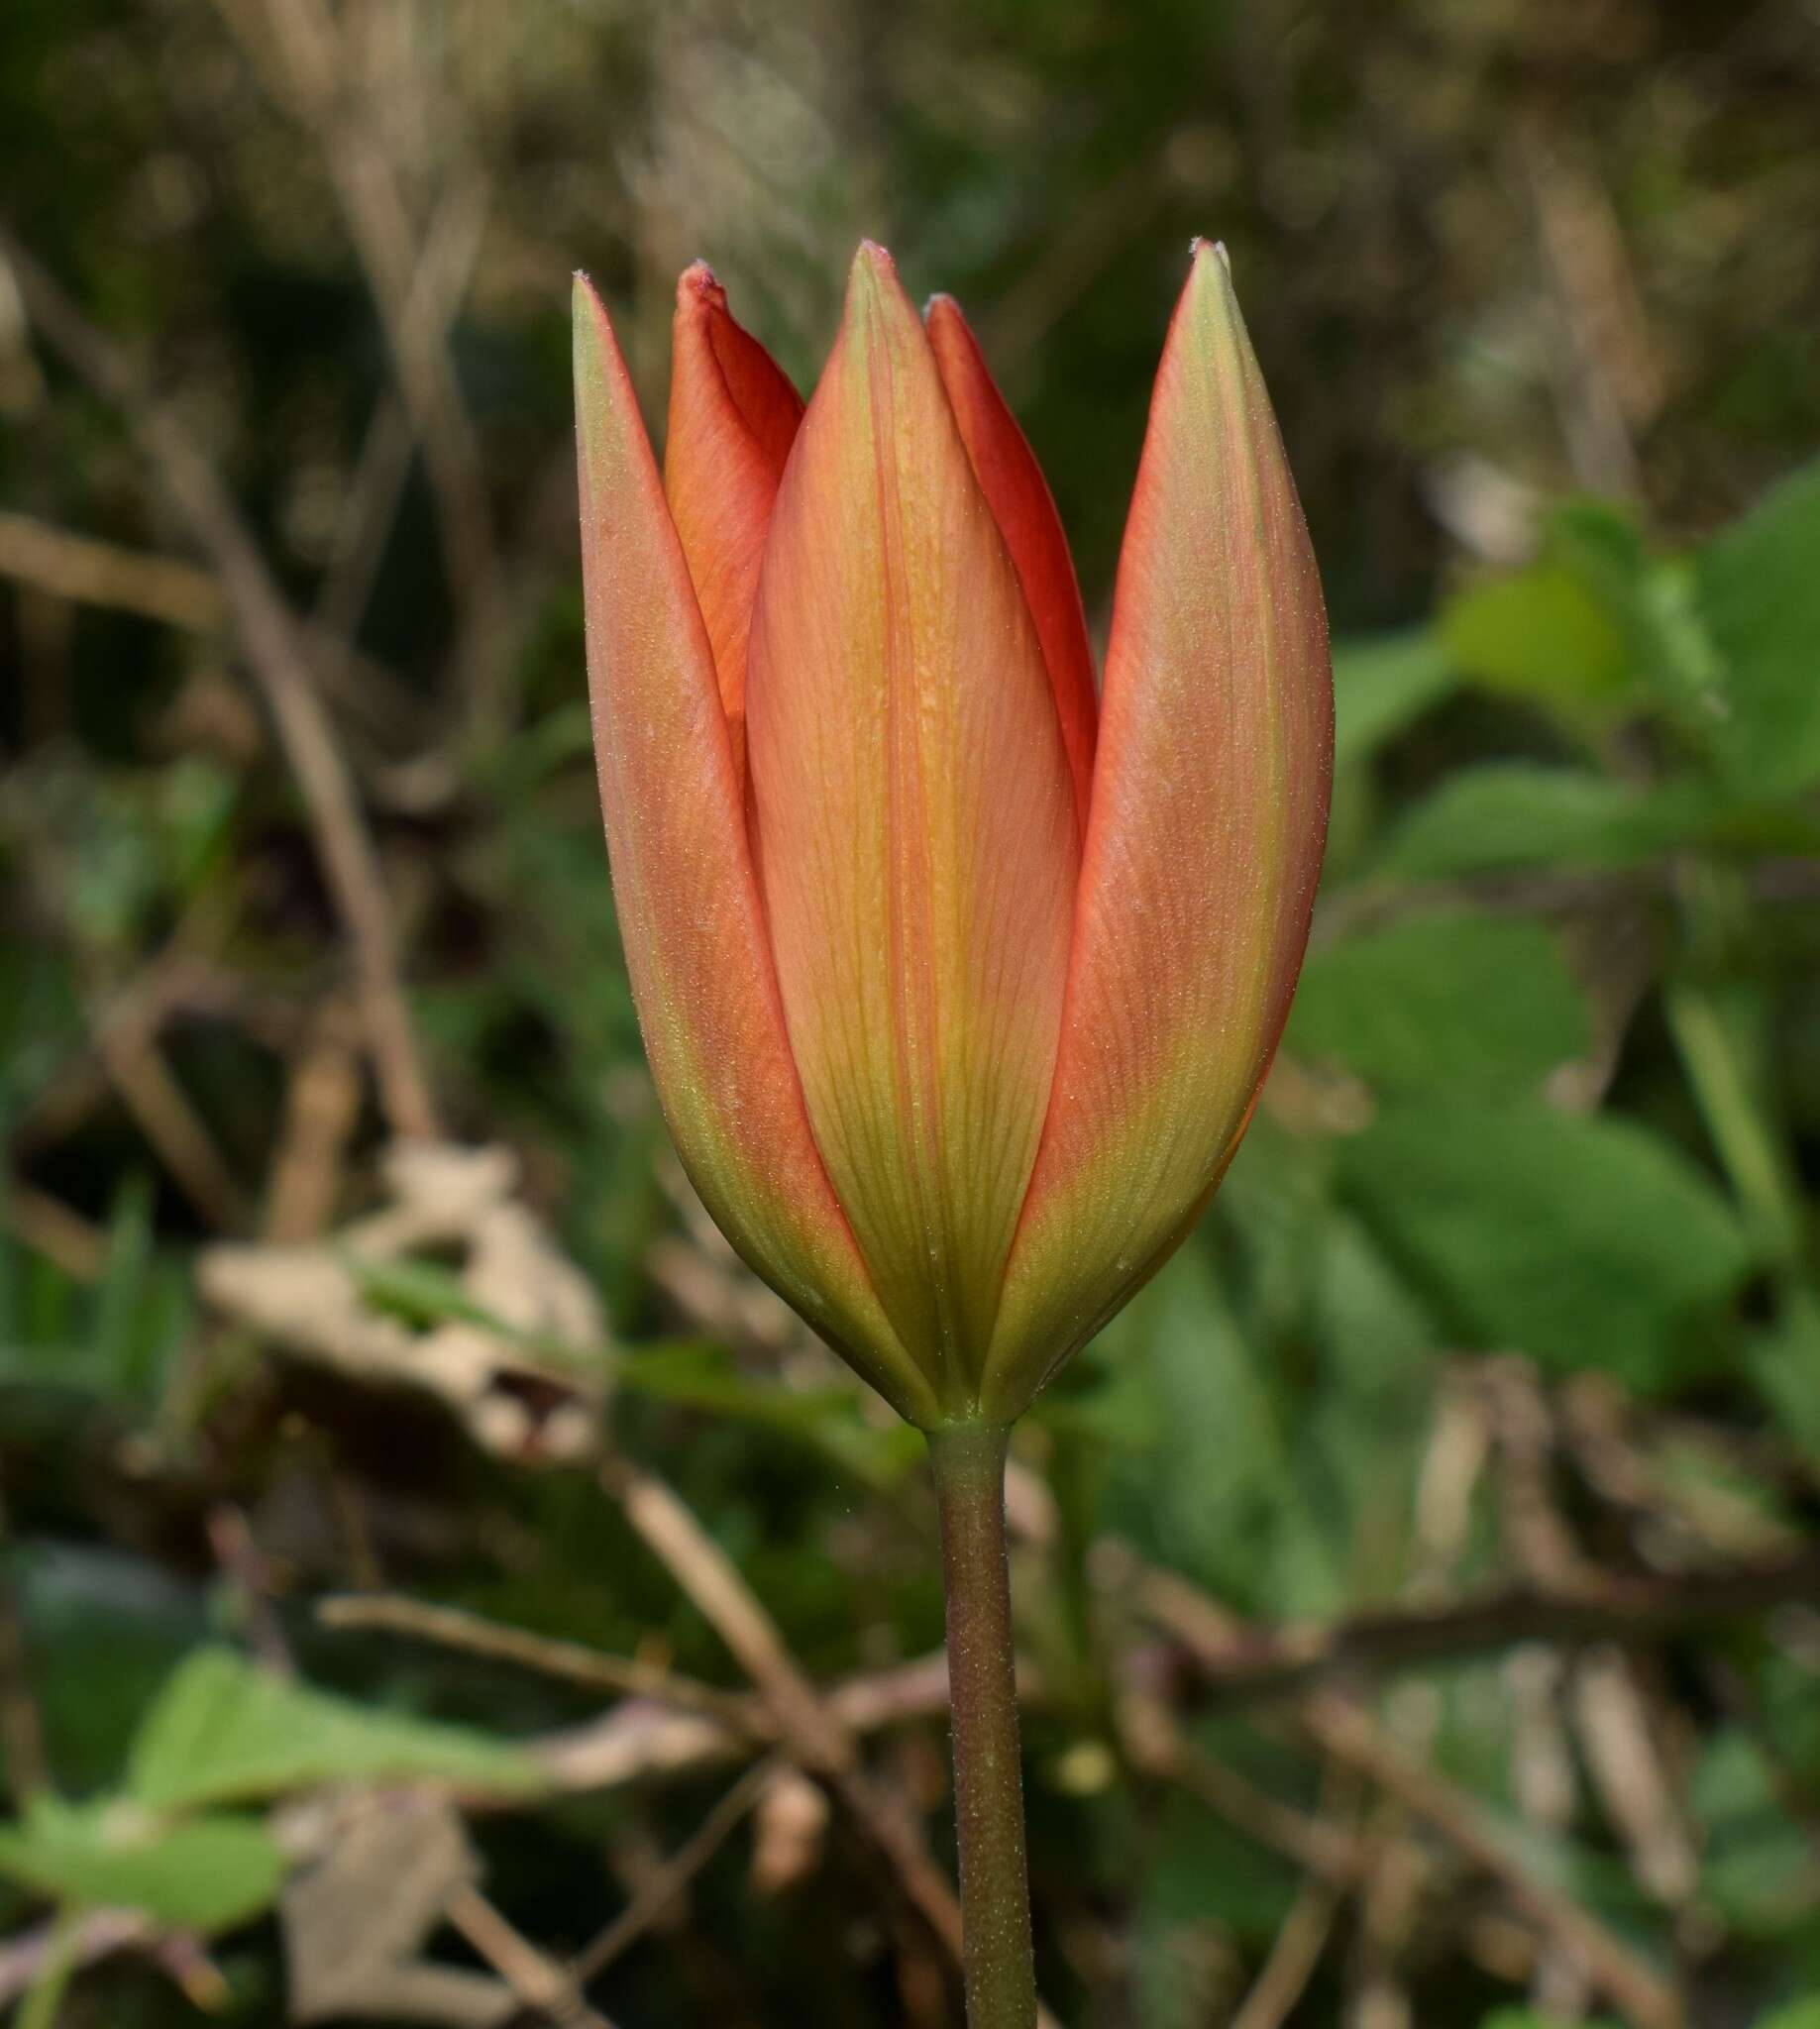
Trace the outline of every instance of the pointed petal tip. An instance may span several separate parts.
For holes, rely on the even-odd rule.
[[[1224,242],[1197,236],[1191,243],[1190,286],[1203,276],[1223,294],[1235,298],[1230,254]]]
[[[597,288],[586,271],[578,269],[574,274],[572,286],[572,326],[575,364],[578,374],[598,370],[604,361],[616,355],[617,347],[609,314]]]
[[[864,237],[860,242],[851,265],[849,279],[849,290],[865,284],[875,288],[896,284],[899,279],[894,256],[883,245]]]
[[[725,290],[707,262],[698,257],[681,272],[677,286],[677,302],[680,309],[700,302],[725,302]]]

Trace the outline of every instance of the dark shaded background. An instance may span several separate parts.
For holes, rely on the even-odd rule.
[[[910,1441],[734,1264],[688,1195],[656,1121],[616,946],[586,738],[568,367],[568,272],[596,277],[660,420],[674,276],[698,254],[806,389],[861,233],[892,245],[910,288],[958,294],[1051,477],[1100,631],[1154,362],[1192,233],[1226,240],[1313,526],[1338,641],[1340,754],[1333,849],[1305,991],[1253,1134],[1202,1234],[1029,1419],[1013,1474],[1041,1984],[1069,2025],[1476,2025],[1587,2020],[1814,2029],[1820,1962],[1820,1326],[1813,1228],[1820,1108],[1820,24],[1812,7],[1546,0],[750,7],[448,0],[11,0],[0,18],[0,1449],[1,1995],[65,2025],[308,2021],[937,2024],[959,2019],[943,1928],[949,1868],[932,1517]],[[679,1700],[720,1745],[666,1734]],[[845,1698],[793,1706],[785,1670]]]

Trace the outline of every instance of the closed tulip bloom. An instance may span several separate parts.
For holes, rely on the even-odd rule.
[[[807,407],[698,265],[679,284],[666,466],[661,481],[604,307],[585,279],[576,293],[576,368],[589,662],[599,777],[620,925],[651,1069],[677,1148],[706,1207],[747,1261],[908,1418],[925,1427],[1010,1421],[1185,1237],[1237,1146],[1278,1040],[1303,953],[1326,823],[1332,749],[1332,684],[1320,582],[1276,427],[1221,249],[1200,242],[1165,341],[1119,568],[1103,687],[1096,675],[1068,546],[1042,475],[956,305],[939,296],[919,318],[882,249],[860,248],[835,345]]]

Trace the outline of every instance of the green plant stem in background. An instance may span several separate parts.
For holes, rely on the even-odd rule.
[[[16,2029],[54,2029],[60,2009],[74,1973],[81,1918],[75,1910],[65,1907],[56,1913],[47,1937],[40,1966],[22,2001],[16,2021]]]
[[[928,1433],[928,1442],[941,1524],[967,2020],[970,2029],[1033,2029],[1036,2008],[1004,1497],[1009,1426],[979,1422],[950,1425]]]

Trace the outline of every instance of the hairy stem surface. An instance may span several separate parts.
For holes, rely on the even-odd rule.
[[[968,2029],[1033,2029],[1036,2009],[1004,1501],[1009,1426],[972,1422],[945,1426],[927,1434],[941,1525]]]

